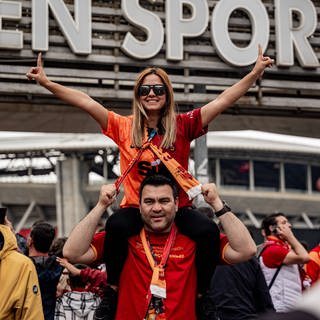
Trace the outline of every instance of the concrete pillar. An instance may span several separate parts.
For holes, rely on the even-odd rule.
[[[208,157],[207,142],[206,135],[199,137],[195,142],[194,156],[195,164],[195,174],[198,181],[202,184],[208,183],[209,181],[208,168]],[[202,195],[200,195],[194,200],[194,204],[199,207],[200,206],[208,206],[204,200]]]
[[[74,227],[88,212],[88,205],[84,195],[84,188],[88,183],[88,175],[89,169],[87,163],[80,160],[77,156],[73,154],[57,161],[56,170],[57,179],[56,190],[56,201],[58,236],[68,236]]]
[[[205,184],[203,183],[208,183],[209,179],[208,170],[208,156],[207,139],[206,135],[204,135],[195,140],[194,158],[195,162],[195,174],[200,183]],[[199,93],[205,93],[206,89],[204,85],[195,85],[194,90],[194,92]],[[195,200],[195,205],[197,206],[206,205],[202,196],[198,196]],[[194,108],[198,108],[200,106],[195,104]]]

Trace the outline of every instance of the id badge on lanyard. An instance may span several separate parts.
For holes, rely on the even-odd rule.
[[[152,278],[150,286],[150,290],[152,294],[153,295],[157,297],[165,299],[166,297],[166,282],[164,276],[164,271],[163,267],[159,266],[155,266],[153,272]]]

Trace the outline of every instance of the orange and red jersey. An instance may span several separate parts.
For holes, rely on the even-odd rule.
[[[190,145],[193,140],[199,137],[207,132],[207,128],[202,129],[201,108],[185,113],[176,116],[177,128],[176,142],[172,148],[162,150],[167,152],[186,169],[188,169],[188,163],[190,152]],[[150,149],[146,149],[138,161],[133,167],[123,182],[124,186],[124,196],[120,205],[122,207],[139,207],[139,198],[138,194],[140,185],[145,177],[154,173],[167,173],[167,169],[163,165]],[[102,132],[112,139],[118,145],[120,153],[120,169],[122,173],[138,152],[137,148],[132,147],[131,135],[132,123],[132,116],[122,116],[110,111],[108,113],[108,128]],[[179,207],[191,206],[191,202],[188,198],[188,196],[180,187],[179,192]],[[163,137],[159,133],[152,139],[152,143],[157,146],[160,146]]]
[[[310,260],[309,262],[305,264],[304,268],[309,277],[311,278],[312,284],[319,280],[320,278],[320,245],[317,245],[316,247],[312,249],[309,253]]]

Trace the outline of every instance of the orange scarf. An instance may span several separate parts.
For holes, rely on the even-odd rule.
[[[188,195],[190,200],[201,194],[201,186],[200,182],[193,177],[190,172],[189,172],[180,165],[169,153],[165,152],[160,148],[150,143],[148,147],[149,147],[168,169],[174,178],[181,187]]]

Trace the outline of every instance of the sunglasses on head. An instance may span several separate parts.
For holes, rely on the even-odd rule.
[[[152,89],[155,95],[160,96],[164,95],[166,93],[166,89],[165,85],[161,84],[158,84],[154,85],[140,85],[139,89],[138,90],[138,96],[145,96],[149,94],[151,90]]]

